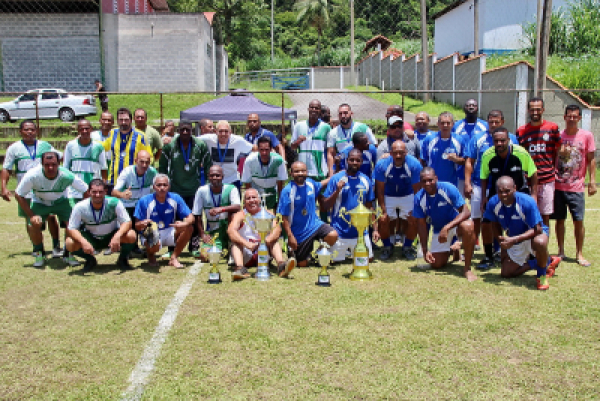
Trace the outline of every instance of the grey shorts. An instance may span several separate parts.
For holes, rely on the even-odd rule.
[[[584,192],[571,192],[556,190],[554,194],[554,212],[551,217],[552,219],[559,220],[565,220],[567,216],[567,208],[570,211],[573,221],[583,221],[585,208],[585,196]]]
[[[298,262],[307,260],[309,256],[313,250],[314,242],[316,240],[321,240],[327,236],[330,232],[335,230],[328,224],[324,223],[314,232],[311,236],[301,243],[299,243],[296,251],[295,256]]]

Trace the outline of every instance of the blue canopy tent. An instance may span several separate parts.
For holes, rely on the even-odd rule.
[[[282,116],[282,107],[265,103],[256,98],[252,93],[242,90],[231,93],[227,96],[220,98],[211,101],[180,112],[180,119],[197,122],[205,118],[215,121],[221,120],[236,121],[246,121],[249,114],[254,113],[258,114],[261,121],[270,121],[293,120],[297,120],[297,111],[285,108]]]

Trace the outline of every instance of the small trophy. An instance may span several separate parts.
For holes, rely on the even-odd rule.
[[[375,220],[380,216],[380,210],[375,212],[367,208],[363,203],[363,189],[359,193],[358,206],[348,212],[343,206],[339,211],[339,216],[347,223],[355,227],[358,233],[357,243],[353,252],[353,270],[349,279],[360,281],[372,279],[372,274],[369,269],[369,253],[364,241],[364,232],[373,222],[373,215],[375,215]],[[350,215],[350,222],[344,215],[346,214]]]
[[[220,273],[217,266],[221,256],[221,250],[216,244],[216,240],[218,237],[218,232],[212,240],[212,247],[206,251],[206,249],[202,250],[209,262],[212,266],[212,268],[209,272],[209,279],[207,282],[210,284],[219,284],[222,282]]]
[[[327,268],[331,261],[333,257],[337,256],[337,251],[331,252],[329,250],[329,245],[322,242],[320,248],[316,251],[313,250],[312,255],[315,259],[317,259],[319,264],[322,268],[318,276],[318,280],[315,284],[319,286],[327,287],[331,286],[330,280],[330,276],[327,270]]]
[[[281,217],[280,215],[276,216],[266,211],[265,201],[265,197],[271,194],[261,194],[261,202],[262,206],[261,211],[254,215],[246,214],[245,221],[253,230],[257,231],[260,237],[260,244],[257,251],[258,253],[258,263],[257,271],[255,275],[255,279],[262,281],[270,280],[269,261],[269,252],[265,241],[267,236],[273,229],[273,222],[276,218],[278,221]]]

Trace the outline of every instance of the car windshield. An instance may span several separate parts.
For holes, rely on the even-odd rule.
[[[32,94],[28,93],[21,96],[18,100],[19,102],[30,101],[34,101],[36,98],[37,94]]]

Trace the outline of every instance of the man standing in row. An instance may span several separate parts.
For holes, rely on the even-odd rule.
[[[434,132],[429,130],[430,118],[427,112],[422,111],[415,114],[415,139],[422,143],[426,136]]]
[[[160,159],[161,151],[162,153],[163,143],[160,134],[156,129],[151,126],[147,125],[147,114],[145,110],[140,108],[135,110],[134,114],[135,124],[136,129],[143,133],[151,149],[151,151],[155,161]]]
[[[271,141],[272,147],[283,159],[285,162],[285,150],[283,145],[271,131],[267,130],[261,126],[261,122],[258,114],[253,113],[248,116],[247,122],[247,126],[249,131],[245,135],[245,140],[255,146],[259,145],[258,144],[258,140],[264,136],[268,137]]]
[[[455,186],[458,186],[459,176],[459,166],[464,165],[465,161],[464,156],[464,144],[460,138],[452,133],[453,121],[452,113],[444,112],[439,115],[438,122],[439,132],[427,136],[423,141],[421,149],[421,158],[427,166],[431,167],[435,170],[437,178],[442,182],[448,182]]]
[[[100,122],[100,130],[93,131],[91,134],[91,139],[95,142],[102,144],[106,140],[108,139],[113,128],[114,123],[114,119],[113,115],[109,112],[103,112],[100,117],[99,124]],[[107,151],[105,149],[105,159],[107,163],[107,168],[110,169],[111,168],[112,154],[111,150]],[[111,190],[110,185],[106,190]]]
[[[390,155],[393,142],[400,140],[405,143],[407,154],[420,160],[421,156],[421,144],[415,135],[412,139],[408,137],[405,131],[403,119],[397,116],[392,116],[387,121],[387,134],[386,139],[381,142],[377,148],[377,160],[381,159]]]

